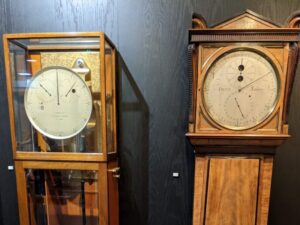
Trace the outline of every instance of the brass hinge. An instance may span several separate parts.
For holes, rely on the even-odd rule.
[[[120,169],[120,167],[115,167],[117,168],[108,169],[108,172],[112,173],[112,176],[115,178],[119,179],[120,177],[120,173],[119,175]]]

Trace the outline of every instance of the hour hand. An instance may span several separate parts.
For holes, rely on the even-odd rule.
[[[53,96],[52,95],[41,83],[40,86],[49,96]]]

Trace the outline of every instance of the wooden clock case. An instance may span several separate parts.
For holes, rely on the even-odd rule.
[[[116,104],[116,50],[112,42],[101,32],[73,33],[41,33],[7,34],[3,35],[7,86],[7,91],[9,107],[11,137],[16,177],[20,221],[20,225],[45,225],[72,224],[77,225],[88,224],[119,225],[118,180],[118,166]],[[48,66],[63,66],[78,72],[89,86],[92,95],[93,107],[92,115],[84,132],[69,140],[49,140],[31,126],[25,114],[24,107],[24,93],[29,81],[38,71]],[[86,142],[81,142],[84,147],[84,151],[78,151],[79,147],[77,141],[81,134],[86,135]],[[74,66],[78,59],[82,62],[78,68]],[[55,143],[50,147],[50,143]]]
[[[298,62],[299,22],[299,15],[296,15],[289,20],[287,27],[282,27],[251,11],[249,10],[242,14],[211,27],[207,27],[205,20],[197,14],[193,19],[193,28],[189,32],[189,50],[191,73],[191,100],[188,131],[186,135],[195,149],[195,169],[194,192],[193,225],[267,225],[273,163],[274,156],[276,147],[280,145],[289,137],[288,128],[288,105],[296,67]],[[261,123],[249,129],[241,130],[231,130],[223,127],[214,122],[205,111],[202,99],[202,90],[204,78],[208,69],[217,58],[225,52],[237,48],[250,49],[261,53],[270,59],[278,71],[280,86],[279,100],[271,115]]]

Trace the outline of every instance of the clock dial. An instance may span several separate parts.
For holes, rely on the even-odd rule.
[[[278,99],[279,91],[279,79],[275,69],[269,61],[259,53],[248,50],[239,50],[224,54],[214,62],[206,75],[203,86],[203,100],[206,111],[215,122],[224,127],[235,130],[247,129],[255,126],[262,122],[271,114],[275,107]]]
[[[92,98],[89,88],[79,75],[72,71],[63,67],[47,67],[39,72],[31,81],[25,92],[25,97],[24,101],[26,113],[30,121],[35,128],[44,135],[54,139],[62,139],[69,138],[79,133],[86,125],[91,115],[92,109]]]

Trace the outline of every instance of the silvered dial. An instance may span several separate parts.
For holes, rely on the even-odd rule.
[[[225,54],[216,60],[211,67],[206,75],[203,86],[203,100],[205,108],[210,117],[217,123],[222,126],[230,129],[237,130],[247,129],[255,126],[261,123],[271,114],[275,107],[277,102],[279,91],[279,79],[275,70],[271,63],[264,57],[260,54],[256,52],[247,50],[239,50]]]
[[[90,91],[88,87],[81,77],[74,72],[64,67],[49,67],[42,70],[32,79],[25,92],[24,104],[26,113],[30,121],[35,128],[44,135],[54,139],[63,139],[71,137],[79,133],[86,125],[91,115],[92,109],[92,99]]]

